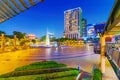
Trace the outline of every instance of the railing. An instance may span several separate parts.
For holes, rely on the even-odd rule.
[[[106,52],[109,57],[110,60],[114,61],[117,67],[119,68],[120,66],[119,62],[120,60],[120,52],[119,47],[114,45],[112,46],[107,46],[111,44],[107,44],[106,47]]]
[[[106,51],[107,57],[111,64],[115,72],[118,77],[119,79],[120,77],[120,46],[119,48],[120,44],[113,43],[115,44],[111,43],[113,44],[107,44],[106,47]]]

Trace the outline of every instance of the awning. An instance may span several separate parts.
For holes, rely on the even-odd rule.
[[[120,36],[120,0],[115,0],[115,3],[113,7],[108,20],[104,30],[104,34],[102,35],[106,34],[107,35],[115,35],[119,34]]]
[[[40,2],[43,2],[43,0],[0,0],[0,23],[1,23],[15,16],[24,11],[37,4]]]

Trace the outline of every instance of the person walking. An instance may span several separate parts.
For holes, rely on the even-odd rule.
[[[80,73],[80,65],[78,65],[78,70]]]

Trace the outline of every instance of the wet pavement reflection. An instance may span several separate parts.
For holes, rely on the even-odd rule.
[[[38,48],[23,50],[21,50],[13,52],[1,53],[0,56],[0,74],[6,73],[12,71],[16,68],[21,66],[29,64],[33,62],[36,62],[46,60],[54,60],[60,63],[64,63],[68,65],[68,67],[76,67],[77,69],[77,65],[80,65],[82,69],[88,71],[86,72],[90,72],[91,70],[92,65],[96,63],[97,63],[99,56],[95,54],[94,55],[93,48],[92,46],[83,46],[81,47],[67,47],[51,48]]]

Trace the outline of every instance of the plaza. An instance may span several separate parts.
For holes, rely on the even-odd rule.
[[[119,43],[120,35],[119,37],[120,21],[120,1],[118,0],[114,1],[111,12],[109,11],[110,7],[107,9],[106,16],[104,14],[99,18],[93,17],[94,16],[98,16],[99,15],[93,15],[92,14],[93,20],[92,18],[91,20],[90,13],[84,13],[84,11],[88,9],[85,8],[90,8],[92,9],[97,7],[88,7],[84,8],[80,2],[81,6],[81,7],[74,8],[70,8],[69,9],[70,5],[66,7],[58,9],[54,7],[53,4],[56,5],[55,3],[48,5],[52,5],[55,10],[49,9],[44,11],[39,6],[46,7],[43,5],[47,3],[43,0],[26,0],[28,1],[22,0],[16,1],[12,0],[8,1],[2,0],[0,2],[0,22],[0,26],[2,26],[1,30],[7,30],[7,32],[1,31],[0,32],[0,68],[1,66],[0,73],[1,75],[15,70],[16,68],[27,65],[34,62],[51,61],[57,61],[55,62],[66,64],[68,67],[77,69],[78,66],[80,66],[80,69],[85,72],[90,74],[93,77],[92,80],[95,76],[94,67],[99,70],[100,74],[99,79],[101,78],[104,80],[116,80],[120,77],[119,64],[120,66]],[[22,22],[20,19],[22,19],[18,16],[18,22],[12,18],[13,17],[18,15],[19,13],[21,17],[22,16],[20,13],[31,8],[32,6],[35,11],[28,12],[28,14],[26,11],[23,15],[27,17],[28,18],[24,18]],[[48,30],[45,36],[44,37],[46,27],[44,26],[50,26],[50,30],[55,32],[56,38],[52,33],[52,37],[48,34]],[[95,53],[94,51],[96,43],[98,48],[100,49],[99,53]],[[16,24],[18,27],[8,28],[12,23],[15,27]],[[88,23],[87,23],[87,19],[84,19],[85,15],[87,15],[88,19]],[[101,21],[103,20],[106,22],[97,23],[97,21]],[[94,22],[97,24],[88,24],[90,22]],[[27,20],[30,18],[29,16],[31,16],[32,21]],[[44,12],[39,13],[39,9]],[[60,27],[64,25],[64,30]],[[75,7],[79,4],[74,4],[74,7]],[[106,17],[107,15],[108,19],[102,19]],[[51,45],[51,43],[57,45],[55,46]],[[10,21],[11,17],[13,21],[9,22]],[[2,27],[7,24],[7,27]],[[111,5],[108,6],[112,6],[112,2],[111,0]],[[37,12],[33,14],[31,12]],[[107,13],[111,13],[109,15],[109,17]],[[41,32],[37,30],[41,29]],[[51,29],[51,26],[55,26],[53,27]],[[95,13],[97,14],[97,12],[93,12]],[[13,32],[11,35],[11,31]],[[63,34],[61,33],[63,30]],[[39,44],[43,44],[42,46]],[[24,22],[27,21],[28,23]],[[36,36],[34,34],[35,32]],[[62,22],[60,23],[57,22]],[[34,26],[39,26],[37,27]]]
[[[60,63],[63,63],[68,65],[68,67],[77,68],[79,64],[82,70],[85,70],[83,71],[93,74],[91,73],[92,71],[93,65],[95,65],[95,63],[98,67],[99,63],[99,55],[94,53],[93,50],[93,46],[84,46],[80,47],[71,47],[57,48],[59,49],[53,48],[46,48],[46,49],[44,48],[30,49],[17,51],[13,52],[9,52],[2,54],[0,54],[0,60],[1,58],[0,65],[1,69],[0,70],[1,74],[2,74],[13,71],[15,68],[29,64],[34,62],[38,62],[48,60],[52,60],[56,61]],[[105,77],[102,78],[105,80],[117,80],[117,78],[110,64],[107,60],[106,58],[106,72]],[[7,67],[8,66],[10,67]]]

